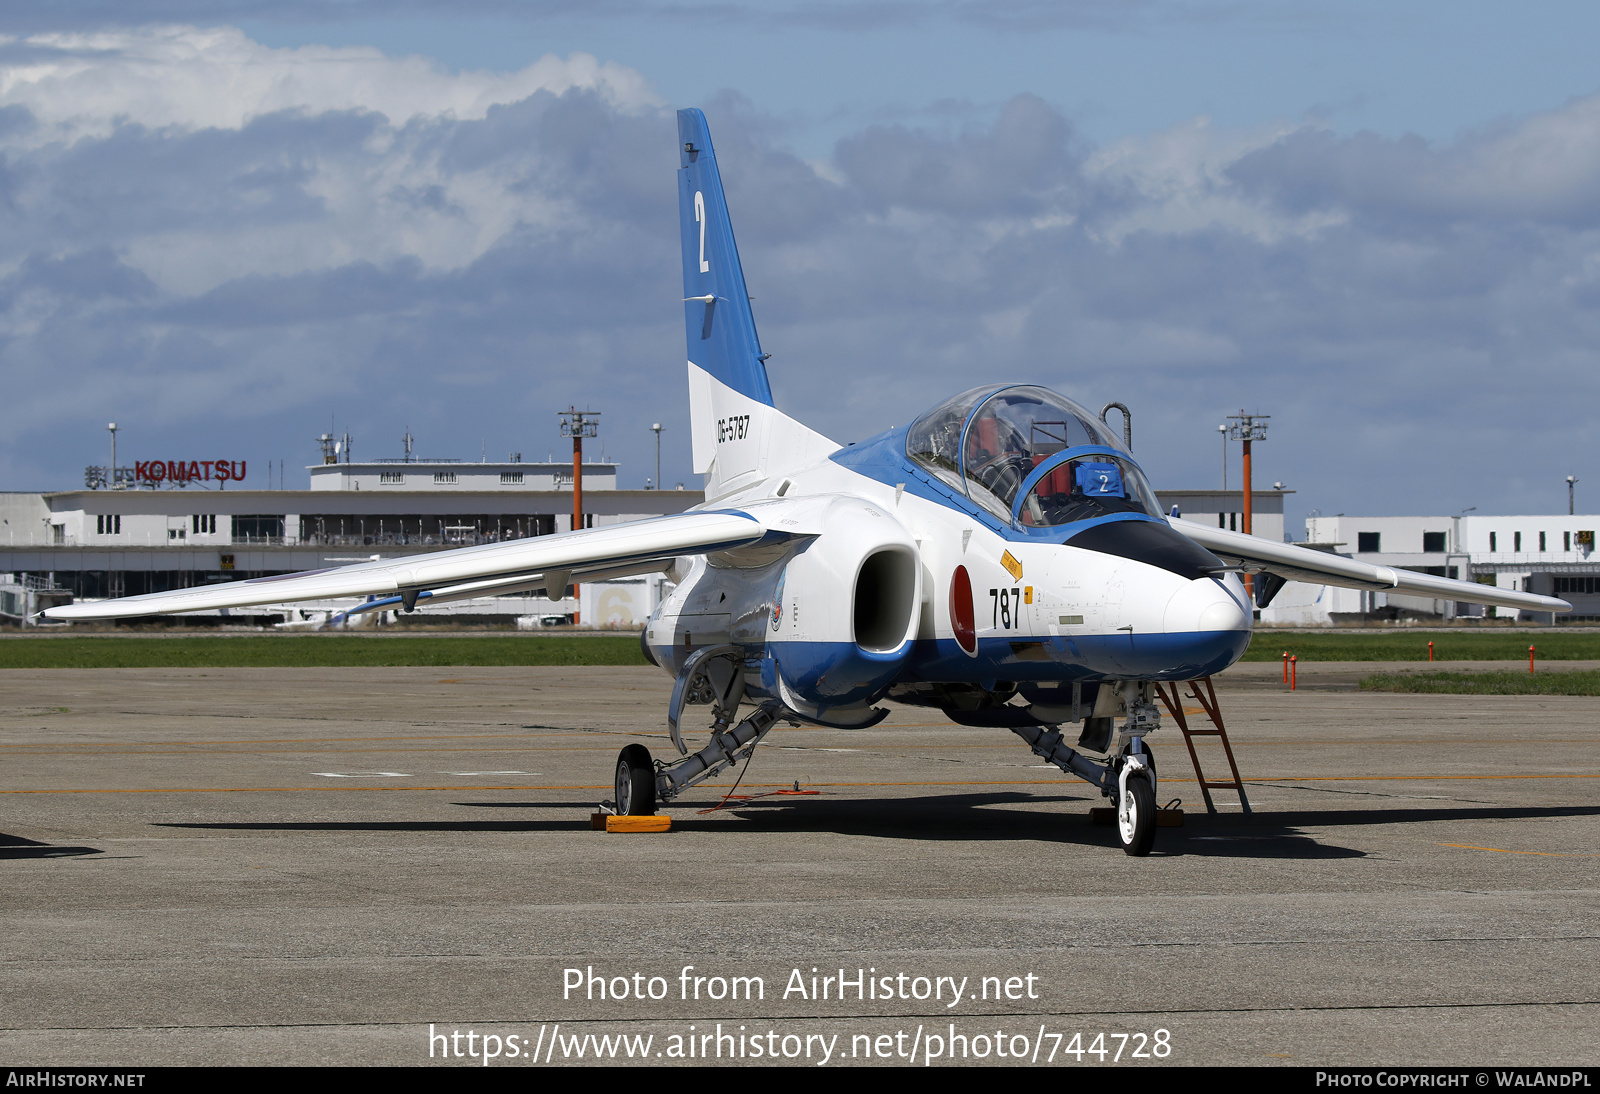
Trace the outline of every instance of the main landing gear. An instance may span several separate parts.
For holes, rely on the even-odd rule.
[[[1053,726],[1014,726],[1012,731],[1028,743],[1034,753],[1069,774],[1076,776],[1099,788],[1103,796],[1110,798],[1115,810],[1116,828],[1123,851],[1130,856],[1147,856],[1153,848],[1157,818],[1156,797],[1157,777],[1153,758],[1144,745],[1144,735],[1159,728],[1159,713],[1148,697],[1148,686],[1132,682],[1122,685],[1128,717],[1117,732],[1121,747],[1103,761],[1096,761],[1066,746],[1061,733]],[[1096,750],[1104,749],[1108,742],[1096,742]]]
[[[655,773],[649,750],[642,745],[635,743],[624,747],[619,755],[615,775],[615,811],[618,815],[631,816],[651,815],[655,814],[657,799]]]
[[[648,750],[641,744],[630,744],[620,751],[616,769],[614,802],[605,804],[619,815],[649,815],[691,787],[722,772],[740,760],[748,758],[773,725],[782,719],[784,708],[776,700],[768,700],[743,719],[733,724],[745,692],[741,656],[733,646],[720,646],[697,651],[685,665],[675,685],[669,712],[669,727],[673,742],[683,758],[670,764],[653,761]],[[678,729],[685,705],[710,704],[714,714],[710,742],[691,755]]]

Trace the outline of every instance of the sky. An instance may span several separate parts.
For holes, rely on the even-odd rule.
[[[1095,408],[1115,399],[1133,408],[1135,452],[1158,489],[1214,488],[1222,477],[1218,424],[1241,409],[1272,415],[1256,454],[1257,484],[1290,487],[1289,527],[1307,514],[1558,513],[1575,474],[1579,509],[1600,513],[1600,429],[1600,119],[1599,7],[1570,3],[1072,2],[662,3],[364,2],[138,0],[37,5],[0,12],[0,377],[6,392],[0,490],[70,489],[109,455],[108,421],[119,423],[118,459],[248,459],[248,485],[267,486],[267,461],[284,461],[288,487],[303,487],[320,432],[351,433],[356,458],[397,457],[408,430],[425,458],[562,454],[555,411],[574,405],[602,412],[598,447],[632,488],[654,475],[654,422],[662,423],[663,481],[691,485],[675,200],[675,108],[700,105],[710,121],[779,407],[840,442],[864,439],[980,382],[1042,382]]]

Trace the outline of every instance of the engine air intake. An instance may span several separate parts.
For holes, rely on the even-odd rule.
[[[891,546],[872,553],[863,561],[855,582],[853,609],[853,625],[855,641],[862,649],[872,652],[887,653],[898,649],[907,638],[916,604],[916,560],[909,552]]]

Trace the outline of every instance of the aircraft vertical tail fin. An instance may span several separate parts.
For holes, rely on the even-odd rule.
[[[772,405],[771,392],[713,148],[704,114],[696,108],[678,111],[681,166],[679,184],[685,318],[690,360],[729,388],[766,405]]]
[[[699,109],[678,110],[680,153],[679,189],[685,317],[695,472],[707,475],[707,497],[716,497],[830,452],[837,446],[776,411],[706,119]]]

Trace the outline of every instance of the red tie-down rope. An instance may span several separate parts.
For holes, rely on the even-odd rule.
[[[754,756],[752,751],[734,784],[719,802],[710,808],[697,811],[698,816],[718,811],[726,807],[729,801],[736,800],[743,803],[771,796],[812,796],[821,795],[819,790],[801,790],[796,779],[791,790],[787,788],[755,795],[734,795],[748,769]]]

